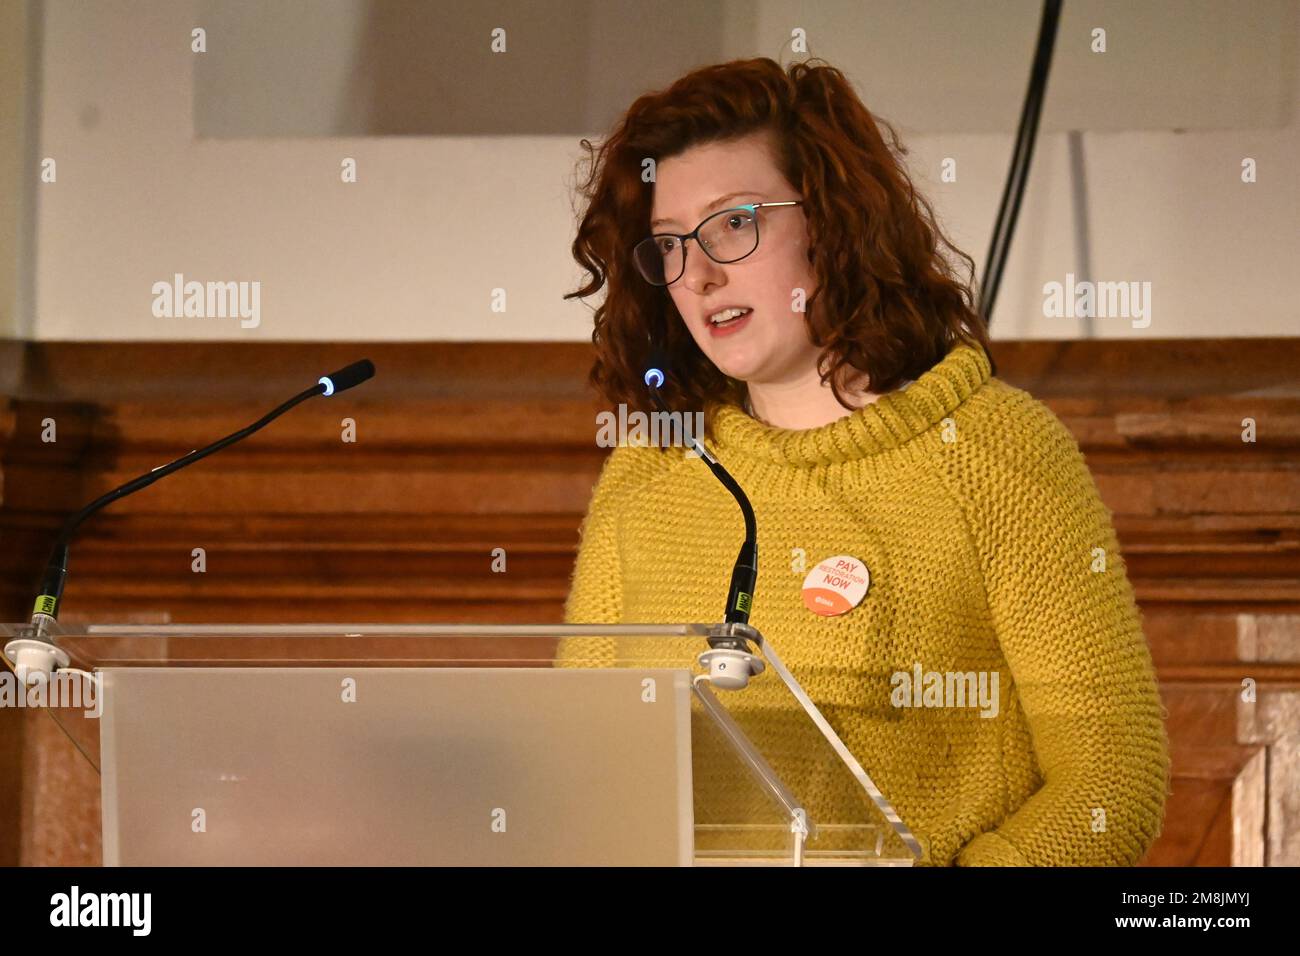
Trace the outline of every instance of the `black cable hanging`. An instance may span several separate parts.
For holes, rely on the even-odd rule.
[[[979,295],[979,309],[986,326],[990,326],[993,309],[1019,211],[1035,143],[1061,10],[1062,0],[1045,0],[1030,81],[1022,111],[1011,166],[1005,186],[988,255],[985,276]]]

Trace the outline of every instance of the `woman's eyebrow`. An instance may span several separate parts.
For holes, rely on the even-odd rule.
[[[705,213],[712,211],[724,203],[736,198],[743,196],[756,196],[761,198],[764,194],[760,192],[752,191],[739,191],[726,194],[718,197],[704,207],[700,212],[701,219]],[[653,220],[650,224],[651,228],[670,223],[675,222],[675,220],[662,218]]]

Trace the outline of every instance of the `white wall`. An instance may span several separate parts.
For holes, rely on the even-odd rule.
[[[24,233],[32,224],[31,210],[23,208],[34,196],[34,190],[27,174],[25,148],[34,137],[30,128],[36,103],[28,72],[29,22],[26,5],[18,2],[0,2],[0,338],[9,338],[20,325],[19,315],[31,314],[26,305],[27,292],[22,282],[31,275],[30,238]],[[0,356],[0,378],[4,378],[6,358]]]
[[[985,254],[1004,180],[1038,23],[1039,3],[721,3],[705,9],[716,31],[679,49],[670,23],[662,34],[622,23],[605,4],[569,4],[571,48],[551,21],[543,33],[556,76],[582,71],[583,104],[529,135],[364,136],[196,137],[195,64],[189,37],[208,7],[195,1],[105,0],[92,4],[48,0],[41,20],[39,129],[22,170],[34,214],[35,248],[18,250],[33,285],[32,307],[22,305],[21,276],[5,285],[0,337],[46,340],[204,339],[297,340],[578,340],[590,337],[588,308],[561,299],[581,274],[569,254],[574,225],[571,189],[580,135],[594,136],[639,89],[657,87],[681,72],[677,64],[762,54],[788,60],[791,26],[807,30],[810,49],[849,73],[869,107],[901,127],[919,189],[932,198],[951,236],[980,263]],[[1242,6],[1209,3],[1067,3],[1034,166],[995,315],[994,338],[1076,338],[1087,332],[1084,320],[1044,318],[1041,286],[1090,265],[1095,280],[1152,282],[1152,322],[1143,330],[1120,318],[1094,321],[1096,337],[1290,335],[1300,329],[1288,282],[1297,262],[1300,132],[1296,45],[1300,2],[1273,0]],[[178,272],[188,279],[261,282],[261,325],[243,329],[238,318],[155,318],[151,287]],[[280,111],[275,78],[248,68],[205,76],[199,127],[264,131]],[[1082,126],[1087,231],[1075,216],[1067,130]],[[231,88],[242,109],[218,115],[210,87],[243,75],[247,83]],[[515,7],[502,14],[514,50],[528,47],[530,20]],[[347,72],[330,61],[318,70],[325,97],[344,97]],[[338,117],[298,83],[295,116]],[[346,47],[346,32],[303,24],[304,42]],[[350,155],[360,162],[360,183],[340,184],[339,162]],[[38,184],[35,169],[44,156],[57,160],[58,183]],[[544,76],[517,91],[521,102],[544,101]],[[455,121],[473,125],[473,96],[457,96]],[[1089,33],[1105,26],[1110,53],[1090,53]],[[446,36],[447,45],[488,45],[488,35]],[[662,37],[672,63],[655,63],[649,36]],[[1243,157],[1258,161],[1259,182],[1240,182]],[[957,183],[938,182],[943,158],[957,160]],[[283,62],[301,72],[322,61],[301,52]],[[507,312],[490,309],[495,288],[507,290]],[[209,38],[209,57],[233,36],[229,31]],[[588,117],[589,129],[567,129],[573,116]],[[300,7],[263,4],[262,16]]]

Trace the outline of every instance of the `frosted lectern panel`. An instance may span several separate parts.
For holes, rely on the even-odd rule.
[[[65,709],[50,712],[102,776],[106,862],[475,862],[803,863],[909,865],[921,857],[921,843],[873,781],[865,741],[891,732],[890,714],[864,716],[881,724],[846,742],[757,630],[724,624],[518,625],[309,624],[54,627],[47,637],[99,688],[104,715]],[[0,625],[1,637],[29,637],[23,625]]]
[[[683,671],[598,670],[558,673],[537,669],[382,668],[116,668],[106,671],[103,725],[103,848],[105,865],[689,865],[693,851],[689,681]],[[641,703],[641,681],[656,680],[659,698],[652,707]]]

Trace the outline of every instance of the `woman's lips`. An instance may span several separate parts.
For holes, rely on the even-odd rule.
[[[714,337],[720,337],[736,333],[745,327],[753,316],[752,308],[748,313],[736,319],[721,325],[716,325],[711,322],[709,324],[710,335]]]

